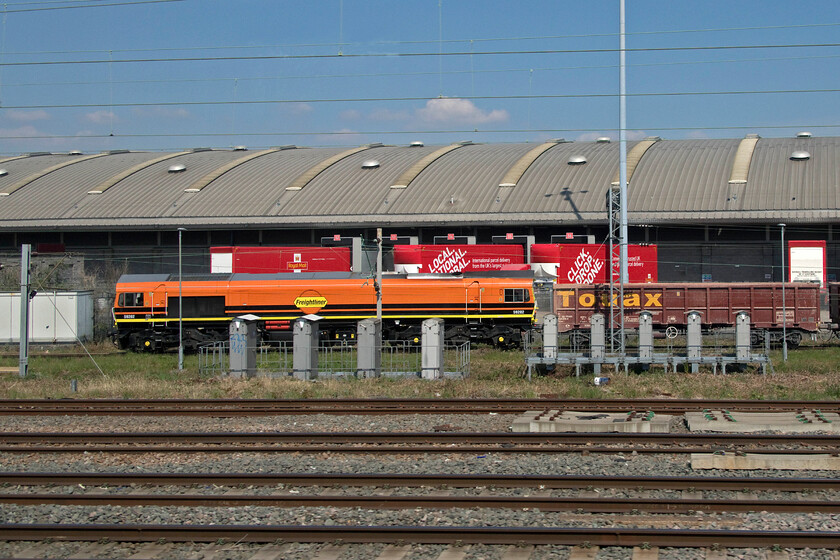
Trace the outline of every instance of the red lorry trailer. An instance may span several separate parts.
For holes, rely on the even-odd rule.
[[[798,346],[804,334],[816,332],[820,324],[819,285],[811,283],[784,283],[784,296],[781,283],[647,283],[623,285],[625,327],[632,329],[638,328],[639,314],[642,310],[651,312],[654,331],[673,338],[685,331],[689,311],[700,312],[702,328],[707,332],[734,327],[737,312],[747,312],[750,317],[753,343],[760,344],[766,331],[772,341],[780,341],[784,326],[790,348]],[[554,292],[554,310],[558,320],[558,331],[586,337],[590,328],[590,318],[595,313],[603,313],[609,321],[610,305],[618,306],[617,285],[615,289],[615,297],[611,298],[609,284],[556,284]]]

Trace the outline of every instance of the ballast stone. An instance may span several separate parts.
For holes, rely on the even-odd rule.
[[[528,411],[515,419],[510,430],[518,433],[551,432],[604,433],[666,433],[670,432],[671,415],[656,415],[652,412],[607,413],[599,412],[547,410],[543,411]]]

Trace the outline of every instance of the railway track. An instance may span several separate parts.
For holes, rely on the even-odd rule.
[[[214,485],[219,486],[266,486],[289,485],[297,486],[400,487],[436,487],[459,488],[491,487],[498,488],[580,489],[599,488],[624,489],[663,489],[688,491],[705,490],[722,490],[748,492],[768,490],[779,492],[806,492],[818,490],[840,491],[840,478],[704,477],[652,476],[497,475],[489,474],[413,474],[409,477],[404,474],[342,473],[297,473],[275,474],[251,473],[101,473],[97,472],[75,473],[0,472],[0,484],[18,486],[57,486],[78,485],[111,487],[135,485],[166,486]]]
[[[0,504],[33,505],[115,506],[124,507],[152,506],[197,507],[277,507],[281,508],[308,507],[400,509],[424,508],[433,510],[456,508],[520,509],[533,508],[548,512],[565,511],[607,513],[658,513],[663,514],[709,512],[750,512],[759,511],[777,513],[817,513],[840,514],[840,501],[790,499],[786,500],[774,499],[617,498],[613,497],[593,498],[580,497],[510,496],[469,495],[463,496],[426,496],[404,495],[376,496],[351,496],[339,494],[264,496],[245,494],[208,495],[202,494],[95,494],[19,493],[0,493]]]
[[[714,434],[694,433],[678,434],[600,433],[514,433],[364,432],[274,432],[242,433],[220,432],[182,433],[178,432],[124,433],[0,432],[0,452],[48,452],[69,453],[92,452],[133,453],[231,453],[240,452],[263,453],[374,453],[378,454],[435,453],[560,453],[576,452],[597,453],[702,453],[706,452],[811,454],[816,453],[840,453],[840,435]]]
[[[538,508],[542,511],[569,511],[609,513],[644,512],[655,513],[732,512],[765,511],[791,513],[801,512],[840,513],[840,501],[820,500],[741,497],[734,499],[705,499],[694,496],[697,490],[725,490],[741,492],[807,493],[817,490],[840,490],[840,480],[807,478],[787,479],[762,478],[758,479],[693,477],[612,477],[536,476],[420,475],[408,478],[403,475],[358,474],[318,475],[300,474],[272,475],[239,473],[222,475],[150,473],[143,474],[103,473],[0,473],[0,485],[64,487],[72,488],[73,493],[0,492],[0,504],[48,504],[94,506],[102,505],[128,507],[144,506],[213,507],[347,507],[401,509],[412,508],[442,509],[453,508]],[[390,490],[401,487],[488,488],[589,489],[594,488],[676,490],[692,493],[678,498],[556,497],[541,495],[399,495],[389,494],[359,495],[287,492],[284,485],[305,486],[354,487],[373,486]],[[270,495],[243,493],[204,494],[140,492],[140,485],[153,487],[170,486],[213,486],[218,492],[232,486],[281,486]],[[85,491],[78,494],[76,486]]]
[[[830,549],[840,547],[840,533],[815,531],[775,531],[606,528],[532,527],[477,527],[425,526],[408,527],[374,526],[295,526],[227,525],[200,526],[184,525],[123,525],[15,524],[0,524],[0,541],[34,541],[57,540],[133,542],[270,543],[288,541],[325,543],[329,542],[356,543],[414,543],[508,545],[565,545],[694,547],[750,547],[823,548]]]
[[[840,549],[840,531],[821,530],[833,524],[821,521],[808,530],[800,523],[774,522],[761,526],[783,530],[746,530],[740,525],[755,515],[836,518],[840,510],[840,478],[822,476],[817,478],[550,475],[478,474],[483,467],[509,468],[528,458],[524,453],[549,456],[538,470],[552,473],[554,465],[569,465],[559,454],[572,452],[581,464],[594,460],[589,454],[640,455],[627,460],[645,463],[644,455],[699,453],[840,454],[840,435],[708,434],[625,434],[391,431],[378,419],[376,431],[284,431],[302,424],[299,419],[260,421],[271,428],[260,432],[176,431],[182,419],[137,420],[138,425],[165,426],[164,431],[131,431],[131,419],[120,420],[120,432],[107,432],[108,419],[78,420],[89,430],[73,431],[73,417],[58,418],[66,401],[47,401],[57,405],[55,418],[20,420],[27,430],[53,423],[55,431],[0,431],[0,451],[9,463],[26,461],[20,472],[0,472],[0,511],[6,511],[6,524],[0,524],[0,556],[10,556],[26,547],[46,546],[42,558],[65,554],[50,551],[61,543],[135,543],[130,546],[166,547],[184,543],[206,543],[207,547],[242,546],[271,547],[283,542],[313,547],[299,557],[336,558],[343,548],[377,543],[403,549],[435,544],[465,551],[470,545],[507,546],[494,554],[503,559],[529,558],[528,546],[574,546]],[[68,455],[60,461],[86,470],[88,463],[142,465],[141,472],[21,472],[41,462],[54,465],[55,453],[80,453],[79,458]],[[335,466],[346,457],[376,453],[375,458],[351,460],[396,466],[394,474],[321,473],[320,464]],[[394,402],[344,400],[341,406],[305,421],[319,427],[352,408],[356,416],[366,405],[392,413]],[[111,402],[101,410],[146,411],[158,416],[173,401]],[[242,463],[261,470],[277,463],[313,469],[312,473],[227,472]],[[442,469],[409,472],[416,463],[446,465],[450,459],[477,474],[439,474]],[[152,461],[162,465],[202,465],[213,473],[147,472]],[[413,402],[415,414],[445,414],[431,401]],[[692,407],[740,410],[730,402],[695,401]],[[218,405],[206,416],[219,416],[232,401],[200,401]],[[214,420],[214,426],[251,426],[250,421]],[[642,409],[638,401],[615,401],[606,406]],[[786,402],[787,410],[813,409],[815,404]],[[247,401],[249,414],[274,401]],[[330,429],[348,430],[349,418],[337,418]],[[39,523],[43,510],[65,523]],[[272,455],[256,460],[258,453],[290,453],[288,461]],[[287,414],[307,414],[325,407],[303,407]],[[499,421],[485,418],[475,425],[499,426]],[[431,426],[424,419],[398,425]],[[97,549],[85,557],[110,557]],[[582,410],[591,410],[592,401],[579,401]],[[528,410],[533,401],[510,403]],[[596,487],[624,492],[592,492]],[[223,460],[229,469],[212,467]],[[406,460],[396,458],[401,454],[416,454]],[[496,408],[492,412],[509,413],[512,409]],[[617,474],[625,467],[616,461]],[[72,553],[84,556],[84,547]],[[155,514],[146,524],[149,509]]]
[[[605,400],[541,398],[537,399],[328,399],[272,400],[216,399],[177,400],[173,399],[150,400],[96,399],[24,399],[0,400],[0,415],[53,415],[206,416],[213,417],[289,415],[298,414],[365,415],[416,414],[478,414],[497,413],[516,414],[531,410],[566,410],[612,412],[646,411],[677,414],[708,409],[751,412],[774,412],[812,410],[827,412],[840,412],[840,401],[792,401],[716,400],[682,399],[613,399]]]

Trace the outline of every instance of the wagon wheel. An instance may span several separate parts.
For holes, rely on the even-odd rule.
[[[589,337],[585,334],[581,332],[577,331],[573,331],[569,336],[570,344],[574,347],[578,348],[587,345],[589,341]]]
[[[675,338],[680,334],[680,330],[676,327],[672,325],[673,326],[670,326],[666,327],[665,332],[666,337],[670,339],[674,339]]]
[[[802,340],[802,333],[798,331],[794,331],[787,334],[787,343],[789,348],[794,349],[798,348]]]

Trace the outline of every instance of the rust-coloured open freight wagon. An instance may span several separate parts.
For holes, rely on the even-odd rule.
[[[696,311],[700,314],[702,327],[707,331],[734,327],[736,315],[740,312],[747,312],[750,317],[753,343],[760,343],[766,331],[773,341],[781,341],[783,326],[787,332],[788,344],[792,347],[798,346],[804,334],[816,332],[820,325],[820,288],[818,284],[804,283],[784,283],[784,296],[781,283],[648,283],[644,284],[625,284],[623,288],[626,328],[637,328],[641,310],[651,312],[654,330],[672,338],[685,331],[688,312]],[[611,304],[618,305],[617,295],[612,303],[609,284],[586,285],[556,284],[554,292],[554,310],[557,316],[559,332],[586,336],[590,328],[590,318],[596,312],[609,317]]]

